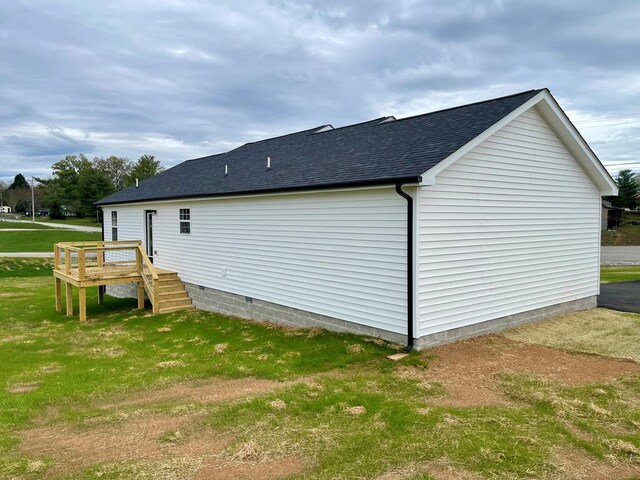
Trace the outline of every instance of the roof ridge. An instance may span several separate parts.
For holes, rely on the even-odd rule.
[[[182,161],[181,163],[191,162],[192,161],[210,159],[208,158],[226,155],[229,151],[225,152],[223,152],[204,156],[202,157],[198,157]],[[173,166],[177,166],[181,164],[177,164]],[[238,148],[240,147],[235,147]],[[234,149],[230,150],[231,151]],[[174,167],[169,167],[172,168]]]
[[[301,131],[293,132],[268,138],[245,143],[238,148],[247,145],[254,144],[277,139],[294,135],[302,134],[316,131],[320,129],[325,128],[331,124],[324,124],[319,126],[307,129]]]
[[[527,94],[534,92],[538,93],[549,89],[545,87],[541,89],[533,89],[516,93],[484,100],[469,103],[452,107],[445,108],[424,113],[401,118],[396,118],[395,122],[387,122],[390,124],[396,123],[404,120],[408,120],[416,118],[449,111],[481,104],[497,101],[503,100],[509,98]]]
[[[197,160],[201,160],[208,159],[212,157],[223,156],[238,149],[243,147],[243,146],[255,144],[267,141],[309,132],[318,130],[330,126],[330,124],[326,124],[320,126],[300,131],[294,132],[289,133],[277,136],[245,143],[226,151],[215,154],[209,155],[204,156],[186,160],[180,163],[193,161]]]
[[[332,128],[334,129],[318,132],[314,134],[319,134],[331,132],[342,129],[344,129],[352,127],[359,126],[370,123],[379,122],[390,117],[390,115],[384,115],[384,116],[373,119],[360,122],[356,123]]]

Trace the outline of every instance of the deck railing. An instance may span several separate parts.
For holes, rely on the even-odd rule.
[[[140,273],[143,281],[144,288],[152,304],[153,313],[159,313],[158,280],[158,274],[147,254],[140,243],[137,248],[137,253],[136,255],[138,272]]]
[[[108,280],[125,277],[140,278],[139,288],[144,288],[156,314],[158,309],[158,274],[146,253],[140,241],[99,241],[97,242],[62,242],[54,245],[54,269],[61,272],[79,282]]]

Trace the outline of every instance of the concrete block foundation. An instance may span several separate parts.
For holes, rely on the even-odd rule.
[[[532,310],[479,323],[446,331],[423,336],[415,340],[416,348],[421,349],[453,342],[460,340],[492,333],[511,328],[540,321],[563,314],[594,308],[597,306],[597,297],[596,295],[581,299]]]
[[[185,288],[194,305],[199,309],[259,321],[267,321],[277,324],[299,327],[316,327],[338,332],[346,332],[378,337],[399,344],[406,344],[406,335],[391,332],[351,322],[269,302],[184,282]],[[515,327],[544,320],[557,315],[594,308],[597,304],[597,295],[503,317],[467,326],[427,335],[414,339],[415,349],[422,349],[496,332]],[[136,298],[136,283],[107,286],[107,294],[119,298]]]

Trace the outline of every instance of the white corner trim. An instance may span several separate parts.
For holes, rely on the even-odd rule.
[[[436,176],[510,122],[531,108],[537,107],[541,114],[578,161],[600,191],[601,195],[617,195],[618,191],[617,186],[602,164],[571,122],[552,96],[547,90],[543,90],[532,98],[506,116],[423,174],[421,185],[425,186],[436,185]]]

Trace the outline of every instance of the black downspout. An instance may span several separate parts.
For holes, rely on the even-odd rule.
[[[98,213],[97,214],[98,220],[102,220],[101,223],[101,241],[105,242],[104,241],[105,236],[104,235],[104,219],[103,217],[104,215],[102,207],[98,207],[97,211]]]
[[[101,240],[103,243],[105,239],[104,230],[104,212],[102,208],[103,207],[98,207],[97,210],[97,219],[102,221],[101,222]],[[101,285],[97,288],[99,288],[99,298],[103,298],[102,297],[106,291],[106,287],[105,285]],[[102,254],[104,257],[104,252]]]
[[[413,198],[408,194],[402,190],[402,184],[398,183],[395,187],[397,193],[407,200],[407,345],[405,349],[408,353],[412,350],[414,345],[413,320],[414,314],[413,296],[414,282],[413,274],[414,270],[413,247],[413,231],[414,227],[413,222]]]

